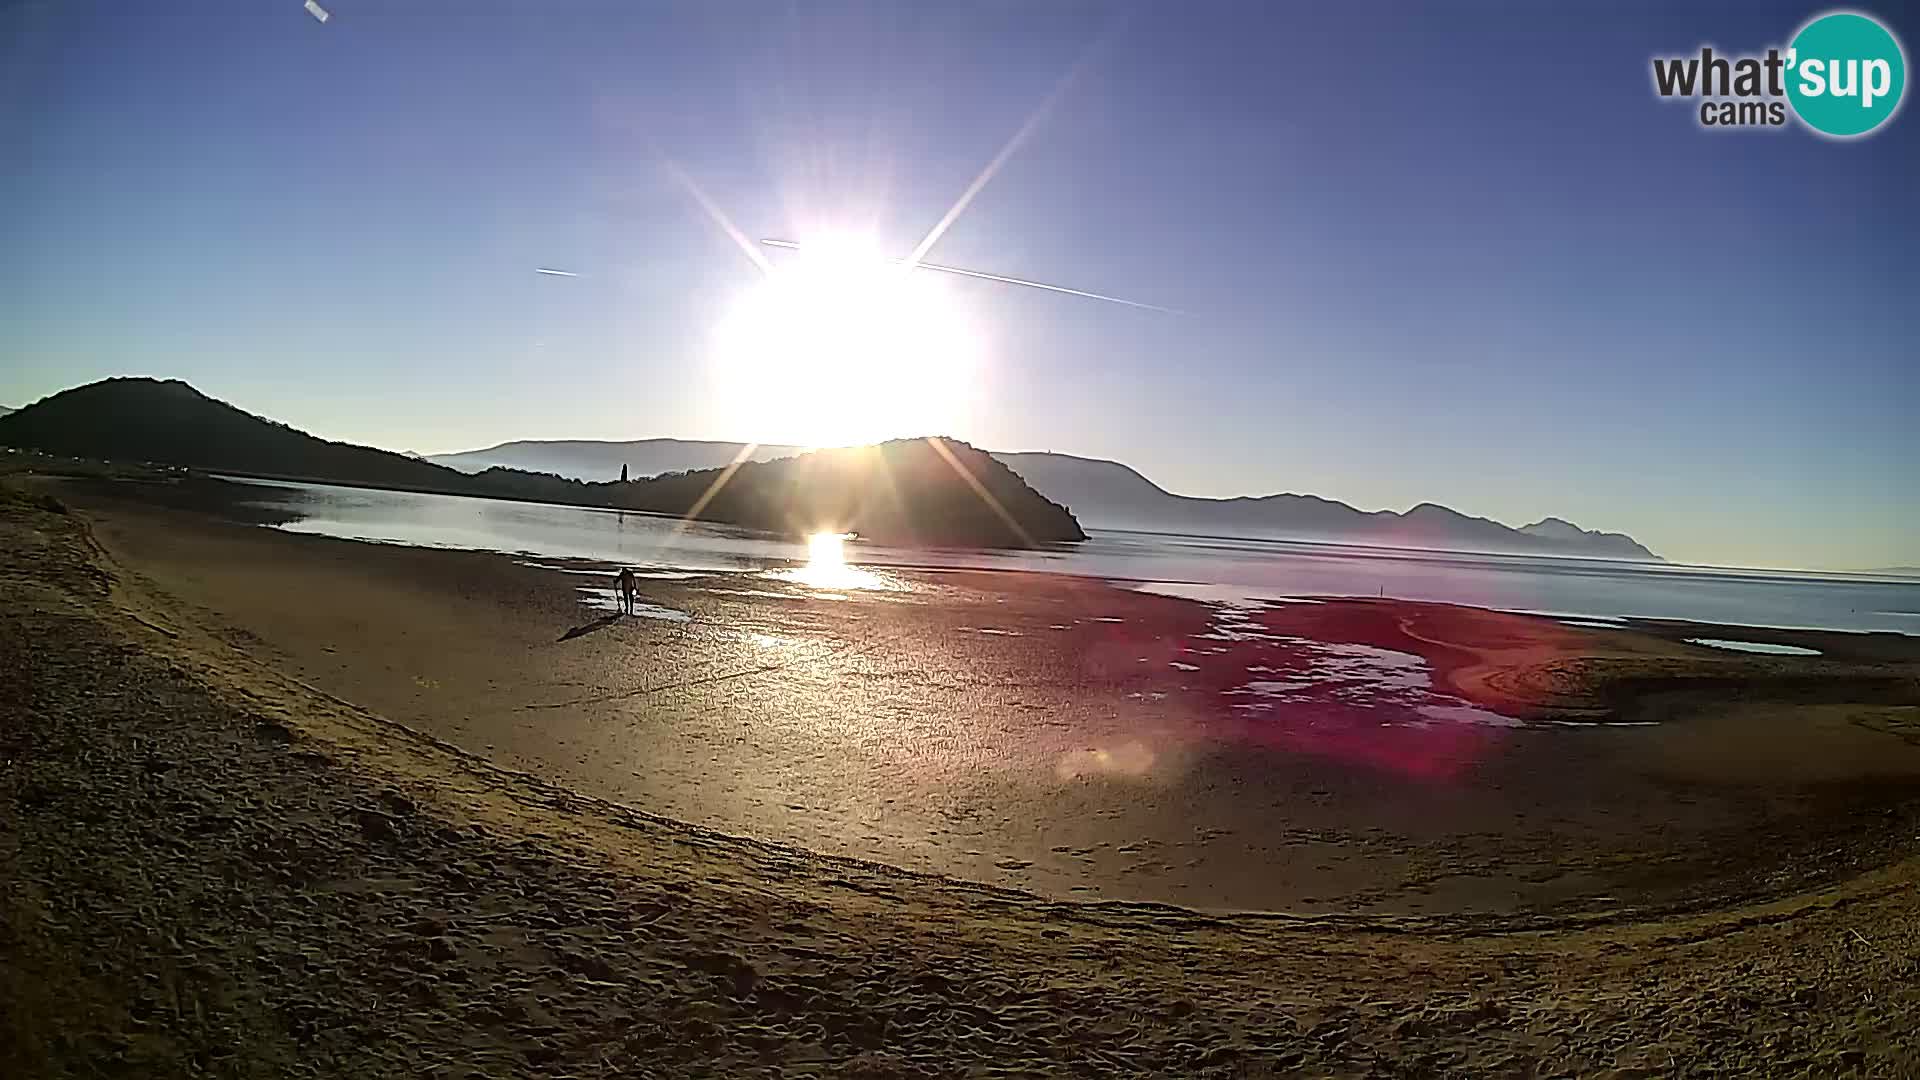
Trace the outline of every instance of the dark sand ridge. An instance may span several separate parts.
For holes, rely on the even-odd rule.
[[[1720,911],[1513,934],[1392,919],[1211,918],[1162,907],[1064,904],[729,838],[609,805],[493,766],[289,679],[260,648],[236,649],[99,557],[74,519],[0,505],[0,1070],[10,1075],[526,1075],[824,1076],[1913,1075],[1920,1066],[1920,865],[1910,856],[1842,883]]]
[[[561,633],[588,620],[566,577],[494,555],[417,550],[275,533],[88,494],[99,536],[131,579],[187,618],[312,685],[485,756],[585,792],[710,828],[1070,898],[1105,897],[1292,912],[1528,914],[1717,904],[1835,879],[1883,862],[1914,832],[1920,756],[1913,660],[1743,657],[1626,632],[1577,630],[1539,619],[1433,605],[1355,603],[1285,606],[1233,625],[1201,605],[1061,577],[960,573],[906,577],[909,588],[822,599],[797,584],[758,577],[644,582],[650,602],[692,613],[685,624],[634,619],[561,643]],[[1314,724],[1275,724],[1248,685],[1281,682],[1304,661],[1294,636],[1420,653],[1459,699],[1542,720],[1677,720],[1651,727],[1509,728],[1467,722],[1379,727],[1378,713],[1308,691]]]

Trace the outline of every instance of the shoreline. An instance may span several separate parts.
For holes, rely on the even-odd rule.
[[[295,512],[245,503],[239,492],[251,483],[297,489],[316,487],[365,492],[460,498],[458,494],[231,474],[188,472],[181,475],[143,471],[138,467],[82,463],[86,470],[24,474],[31,480],[109,495],[133,487],[143,488],[143,501],[239,521],[292,522],[302,516]],[[920,561],[898,558],[915,550],[934,555],[950,552],[981,554],[1015,560],[1032,551],[930,546],[912,549],[880,547],[886,557],[860,565],[905,571],[936,572],[959,568],[1019,574],[1038,573],[1137,587],[1163,586],[1160,595],[1181,595],[1206,602],[1257,601],[1290,596],[1374,600],[1373,593],[1215,584],[1203,579],[1128,574],[1051,566],[971,565],[936,557]],[[1409,548],[1352,544],[1336,539],[1219,536],[1105,528],[1102,533],[1203,539],[1370,554],[1390,562],[1498,569],[1511,560],[1544,565],[1584,562],[1626,570],[1653,565],[1642,561],[1513,552]],[[1920,639],[1920,626],[1855,626],[1679,616],[1538,610],[1530,606],[1445,597],[1409,597],[1406,602],[1447,604],[1574,621],[1568,624],[1604,623],[1613,628],[1655,629],[1666,623],[1693,623],[1704,628],[1855,634],[1889,634]],[[1861,571],[1832,571],[1665,563],[1673,571],[1700,571],[1711,580],[1792,584],[1907,586],[1913,581]],[[569,510],[595,510],[664,523],[679,519],[645,511],[489,497],[484,501]],[[701,527],[788,548],[800,548],[791,536],[701,521]],[[590,561],[607,557],[554,552],[540,556],[562,560]],[[316,533],[377,542],[411,543],[406,539]],[[1870,613],[1920,619],[1920,613],[1870,609]],[[502,551],[496,545],[458,545],[451,550]],[[1182,594],[1180,587],[1221,594],[1215,597]],[[1071,554],[1078,550],[1074,544],[1059,544],[1055,554]]]

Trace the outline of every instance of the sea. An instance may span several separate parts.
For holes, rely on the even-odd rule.
[[[843,546],[847,564],[903,569],[987,569],[1074,575],[1215,604],[1317,596],[1380,597],[1471,605],[1605,625],[1629,618],[1672,619],[1745,626],[1920,634],[1920,578],[1376,547],[1313,541],[1231,537],[1090,528],[1088,541],[1029,551],[893,548],[852,539]],[[581,559],[656,573],[752,573],[807,564],[808,545],[756,532],[647,514],[501,500],[228,477],[245,488],[240,498],[287,531],[411,546],[495,551],[528,559]]]

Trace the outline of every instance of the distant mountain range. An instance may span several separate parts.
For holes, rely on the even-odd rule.
[[[940,443],[1006,505],[1016,526],[974,514],[980,500],[945,461],[931,468],[924,440],[905,440],[860,453],[825,451],[803,456],[798,446],[752,446],[727,488],[733,495],[702,505],[701,518],[779,531],[812,528],[830,518],[862,521],[861,533],[929,544],[1011,545],[1082,537],[1080,521],[1100,527],[1252,537],[1324,540],[1385,546],[1651,560],[1660,558],[1625,534],[1590,531],[1554,516],[1517,528],[1426,502],[1405,511],[1362,511],[1336,500],[1291,493],[1255,497],[1203,498],[1171,494],[1122,463],[1047,452],[985,453],[951,439]],[[630,441],[524,440],[464,453],[424,457],[323,440],[207,397],[181,381],[111,379],[62,392],[25,408],[0,413],[0,443],[70,455],[352,484],[686,514],[707,484],[748,449],[741,443],[666,439]],[[907,516],[881,509],[866,496],[881,482],[861,462],[881,461],[928,488],[912,496]],[[782,493],[777,485],[805,480],[807,491]],[[634,483],[616,483],[625,466]]]
[[[1118,462],[1053,453],[993,453],[1040,491],[1071,508],[1080,519],[1093,526],[1267,538],[1312,539],[1400,547],[1564,555],[1654,561],[1661,558],[1625,534],[1588,531],[1554,516],[1517,529],[1489,519],[1470,516],[1434,503],[1422,503],[1407,511],[1361,511],[1345,503],[1311,495],[1285,493],[1257,497],[1203,498],[1170,494],[1133,469]]]
[[[595,481],[616,479],[625,467],[634,478],[670,472],[724,467],[734,462],[748,446],[738,443],[663,438],[622,442],[582,440],[528,440],[509,442],[481,450],[428,456],[426,460],[465,472],[477,472],[496,467],[552,473],[573,479]],[[754,446],[744,459],[758,462],[793,456],[804,451],[804,447],[771,444]]]
[[[405,454],[325,440],[217,401],[181,381],[118,377],[67,390],[0,418],[0,445],[66,456],[186,467],[217,472],[452,494],[508,498],[667,514],[787,534],[848,530],[885,542],[924,545],[1016,547],[1086,538],[1070,512],[1038,495],[1012,471],[970,445],[949,439],[913,439],[742,465],[726,477],[720,469],[674,472],[631,482],[588,483],[560,476],[494,466],[472,475]]]
[[[1083,524],[1099,527],[1239,536],[1327,540],[1388,546],[1577,556],[1658,561],[1659,557],[1627,535],[1586,530],[1560,518],[1548,517],[1518,529],[1426,502],[1405,512],[1364,512],[1344,503],[1311,495],[1286,494],[1218,499],[1170,494],[1130,467],[1117,462],[1047,452],[992,453],[1048,499],[1069,507]],[[523,440],[469,452],[431,456],[433,462],[469,471],[495,466],[535,469],[581,480],[612,480],[628,465],[633,477],[727,464],[745,448],[741,443],[664,439],[625,442]],[[801,448],[771,444],[754,446],[748,460],[770,460],[799,453]]]

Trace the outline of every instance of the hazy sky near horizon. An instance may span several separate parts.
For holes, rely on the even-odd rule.
[[[757,275],[671,172],[691,177],[750,237],[863,230],[904,256],[1057,86],[1057,100],[927,258],[1176,307],[1175,316],[980,282],[950,286],[982,342],[976,406],[954,434],[991,449],[1046,449],[1121,460],[1181,494],[1316,493],[1375,510],[1432,501],[1518,525],[1550,514],[1633,535],[1671,559],[1835,568],[1920,564],[1920,119],[1911,106],[1871,139],[1829,143],[1800,130],[1714,133],[1650,90],[1650,56],[1782,46],[1819,5],[1570,5],[964,4],[334,2],[324,26],[291,1],[136,5],[28,2],[0,9],[0,404],[16,405],[115,373],[181,377],[217,397],[327,437],[429,452],[531,437],[782,439],[745,426],[708,377],[713,329]],[[1912,55],[1919,30],[1887,10]]]

